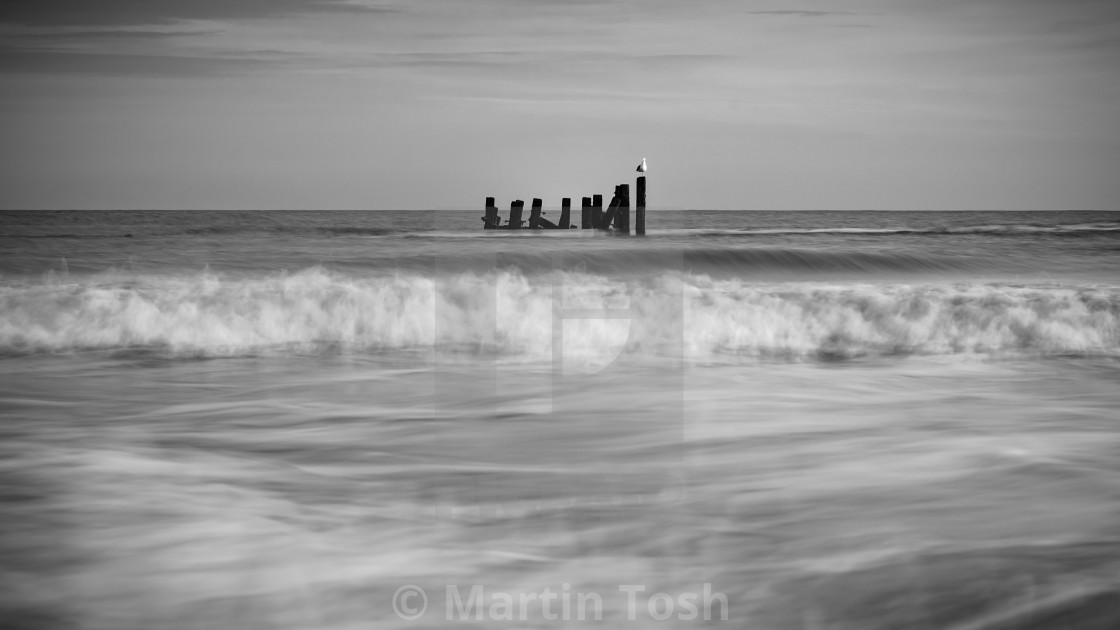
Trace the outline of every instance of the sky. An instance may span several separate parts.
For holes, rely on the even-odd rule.
[[[556,207],[560,198],[612,193],[614,184],[632,182],[638,161],[647,158],[651,207],[721,209],[1120,209],[1120,2],[1113,0],[64,0],[4,0],[0,5],[0,209],[390,209],[481,208],[489,195],[503,208],[511,199],[540,197]]]

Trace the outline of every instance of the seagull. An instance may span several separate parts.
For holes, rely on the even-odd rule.
[[[641,172],[643,173],[648,171],[647,167],[646,160],[643,156],[643,158],[641,162],[636,169],[636,172]]]

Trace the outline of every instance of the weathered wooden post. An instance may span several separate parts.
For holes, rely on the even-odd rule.
[[[481,218],[484,222],[484,229],[497,229],[500,224],[500,219],[498,215],[498,210],[495,204],[495,197],[487,197],[486,199],[485,216]]]
[[[646,176],[637,176],[636,185],[635,227],[635,235],[645,235],[646,193]]]
[[[527,227],[534,230],[555,229],[574,229],[571,214],[571,197],[562,197],[559,221],[554,223],[544,217],[542,198],[533,198],[528,222],[523,219],[525,201],[519,199],[511,202],[509,219],[504,226],[493,196],[485,197],[484,229],[495,229],[518,230]],[[612,230],[630,235],[630,184],[618,184],[615,188],[609,207],[603,211],[603,195],[594,195],[581,198],[580,229]],[[646,201],[646,178],[643,174],[636,179],[635,234],[645,235]]]
[[[616,186],[616,196],[618,199],[618,206],[615,217],[615,228],[620,232],[629,235],[630,225],[630,210],[629,187],[628,183]]]
[[[539,221],[541,217],[542,207],[542,200],[538,198],[533,198],[532,203],[531,212],[529,222],[529,229],[540,229]]]
[[[524,203],[522,200],[516,200],[511,203],[510,215],[507,229],[515,230],[521,229],[522,219],[521,220]]]
[[[607,209],[600,218],[598,229],[605,231],[609,230],[615,219],[621,200],[616,185],[616,192],[611,201]]]
[[[550,230],[559,229],[558,225],[550,221],[541,215],[545,214],[538,209],[540,208],[533,208],[539,212],[536,221],[536,229],[541,230]]]

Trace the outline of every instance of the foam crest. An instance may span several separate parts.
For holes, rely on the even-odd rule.
[[[728,354],[756,356],[841,358],[908,354],[1065,355],[1116,355],[1120,349],[1120,293],[1112,289],[1038,289],[997,286],[867,286],[852,288],[767,288],[746,286],[736,281],[688,286],[688,353],[693,356]]]
[[[149,277],[121,283],[88,282],[3,289],[0,299],[5,315],[0,321],[0,347],[9,352],[23,352],[98,349],[160,348],[175,353],[217,355],[245,354],[272,348],[313,348],[329,345],[360,347],[403,347],[432,344],[434,327],[432,280],[414,276],[392,276],[365,281],[314,269],[299,273],[231,280],[208,274],[191,277]]]
[[[729,356],[806,359],[915,354],[937,355],[956,354],[1063,356],[1120,356],[1120,288],[1031,288],[994,285],[862,285],[756,284],[739,279],[717,280],[704,275],[663,273],[625,280],[588,272],[528,276],[514,270],[434,276],[417,273],[359,276],[312,268],[300,272],[236,278],[207,274],[180,276],[54,278],[40,284],[0,287],[0,354],[93,350],[157,352],[174,356],[229,356],[283,353],[414,351],[490,353],[526,360],[550,361],[556,340],[563,341],[564,361],[604,362],[618,354],[679,356],[700,361]],[[554,313],[566,320],[554,330]]]

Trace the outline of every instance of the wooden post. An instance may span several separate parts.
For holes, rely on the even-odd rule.
[[[524,203],[522,200],[516,200],[511,203],[510,216],[507,229],[514,230],[521,229],[522,219],[521,220]]]
[[[592,226],[591,221],[591,211],[592,213],[591,197],[582,197],[581,214],[581,229],[591,229]]]
[[[591,219],[592,219],[591,224],[593,229],[599,229],[601,223],[603,212],[603,199],[602,195],[593,195]]]
[[[614,220],[614,227],[621,233],[628,235],[630,227],[629,214],[630,203],[629,196],[629,184],[622,184],[617,186],[615,195],[618,201],[617,207]]]
[[[561,216],[557,228],[565,230],[569,228],[570,222],[571,200],[570,198],[562,198]]]
[[[616,193],[613,197],[607,209],[603,214],[599,221],[599,229],[604,231],[609,230],[612,223],[615,219],[621,200],[617,192],[617,186],[616,188]]]
[[[646,176],[642,176],[637,177],[636,186],[635,226],[635,235],[645,235],[646,193]]]
[[[497,229],[500,224],[500,218],[498,215],[498,210],[495,204],[495,197],[487,197],[486,199],[485,216],[481,218],[484,222],[484,229]]]
[[[542,200],[538,198],[533,198],[532,203],[531,212],[529,222],[529,229],[540,229],[539,221],[541,217],[542,207]]]

